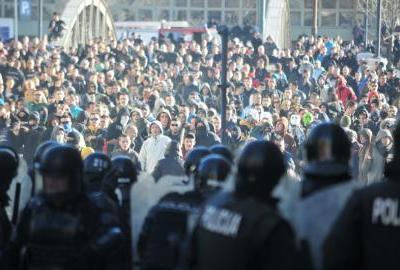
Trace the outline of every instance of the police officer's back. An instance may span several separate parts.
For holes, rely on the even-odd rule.
[[[118,217],[118,210],[117,205],[103,190],[103,182],[105,178],[112,174],[112,166],[111,159],[103,153],[96,152],[89,155],[84,161],[84,180],[85,190],[88,196],[95,205],[99,208],[109,213]]]
[[[0,170],[1,174],[0,179],[0,253],[5,246],[8,242],[11,235],[12,230],[12,226],[5,209],[9,203],[9,198],[7,192],[11,184],[12,180],[15,176],[17,172],[19,161],[18,155],[13,149],[6,146],[0,146]]]
[[[193,237],[193,258],[192,265],[194,269],[293,269],[295,265],[295,258],[297,254],[294,243],[294,236],[287,222],[283,220],[275,209],[273,200],[270,195],[272,190],[285,171],[285,167],[282,155],[278,148],[270,142],[255,141],[248,144],[244,149],[239,158],[237,172],[235,176],[235,190],[231,192],[221,192],[208,200],[201,215]]]
[[[131,250],[129,230],[125,229],[130,226],[126,225],[125,224],[121,215],[120,210],[116,201],[108,195],[104,189],[104,182],[106,182],[118,174],[116,168],[113,168],[111,159],[103,153],[96,152],[89,155],[84,161],[84,178],[85,190],[89,198],[102,212],[102,218],[106,219],[115,224],[119,224],[123,232],[124,238],[120,251],[114,253],[107,256],[107,269],[118,267],[122,269],[129,269],[131,262],[130,258]],[[117,260],[120,264],[115,263]]]
[[[184,193],[172,192],[164,196],[150,211],[146,218],[139,238],[138,247],[142,269],[173,269],[178,265],[180,247],[186,235],[187,221],[189,215],[194,212],[198,212],[200,206],[204,201],[207,195],[203,192],[206,187],[206,183],[201,183],[197,181],[194,176],[200,163],[203,158],[211,153],[206,147],[199,147],[192,150],[189,154],[184,165],[186,173],[191,180],[194,186],[194,190]]]
[[[322,245],[333,223],[339,214],[350,195],[357,186],[355,182],[351,181],[349,164],[351,149],[351,144],[345,132],[339,125],[332,123],[321,123],[313,128],[307,138],[305,143],[306,163],[303,169],[304,173],[301,183],[299,200],[294,201],[294,215],[288,219],[292,224],[299,242],[303,243],[305,248],[305,252],[310,254],[313,266],[317,269],[322,269]]]
[[[6,250],[4,258],[6,259],[10,269],[66,269],[70,270],[81,269],[104,269],[104,255],[110,253],[120,245],[121,231],[118,226],[102,218],[101,212],[84,194],[82,181],[83,167],[79,152],[69,146],[55,146],[45,151],[39,170],[43,180],[43,189],[38,196],[34,197],[23,212],[15,234]]]
[[[395,151],[393,160],[386,166],[385,171],[386,181],[377,183],[354,192],[345,206],[343,211],[334,225],[324,245],[324,269],[398,269],[400,264],[400,250],[399,246],[400,234],[400,216],[399,212],[400,190],[400,126],[397,125],[394,135],[394,141]]]

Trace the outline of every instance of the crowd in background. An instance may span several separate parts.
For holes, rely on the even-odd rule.
[[[346,131],[353,145],[353,175],[369,183],[380,178],[385,164],[391,157],[393,141],[391,131],[398,116],[400,89],[400,83],[392,64],[370,66],[366,61],[357,61],[357,54],[363,51],[362,45],[344,41],[340,38],[301,36],[291,48],[279,48],[270,36],[263,41],[258,33],[244,35],[239,31],[233,31],[228,46],[228,84],[225,136],[222,136],[220,108],[221,92],[220,88],[222,55],[219,39],[206,34],[201,41],[172,40],[167,37],[154,38],[146,45],[136,36],[122,40],[113,40],[107,43],[98,38],[75,49],[61,48],[38,38],[25,37],[17,42],[0,43],[0,143],[14,147],[30,165],[36,148],[41,143],[48,140],[71,144],[80,150],[83,157],[94,151],[103,152],[111,156],[126,155],[132,158],[140,169],[159,178],[173,164],[181,164],[190,150],[198,145],[209,146],[220,143],[222,137],[226,137],[226,143],[233,151],[244,142],[257,139],[269,139],[278,144],[284,154],[287,165],[294,172],[300,172],[303,156],[302,145],[309,129],[318,123],[326,121],[338,122]],[[171,162],[158,162],[168,157]],[[183,170],[169,170],[179,173]]]

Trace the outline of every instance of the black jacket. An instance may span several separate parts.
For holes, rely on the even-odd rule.
[[[187,230],[187,222],[189,214],[197,212],[204,201],[206,197],[199,192],[188,192],[184,194],[172,193],[168,194],[161,199],[158,204],[153,207],[146,218],[141,232],[139,237],[138,248],[138,252],[140,256],[141,265],[141,269],[175,269],[179,261],[179,252],[186,236]]]
[[[185,176],[185,173],[183,167],[183,160],[178,157],[166,157],[163,159],[159,160],[152,174],[154,178],[155,182],[157,182],[164,176],[168,175],[181,176]]]
[[[400,189],[400,181],[389,179],[388,181],[375,184],[356,191],[352,195],[341,214],[332,228],[331,232],[326,241],[324,247],[324,269],[330,270],[331,269],[361,269],[365,270],[378,269],[398,269],[400,262],[400,251],[398,244],[400,237],[400,216],[399,211]]]
[[[209,200],[203,210],[199,220],[198,228],[196,229],[193,242],[193,265],[194,269],[205,269],[209,270],[222,269],[295,269],[299,266],[296,262],[298,256],[296,251],[293,232],[288,224],[269,203],[263,202],[247,197],[240,197],[232,193],[219,193]]]
[[[79,195],[68,204],[63,207],[58,207],[40,195],[31,200],[28,206],[24,209],[16,231],[4,253],[3,258],[10,269],[69,269],[73,270],[90,269],[115,269],[121,262],[117,260],[109,262],[110,258],[120,258],[116,254],[122,246],[122,235],[119,226],[115,221],[103,216],[109,214],[103,212],[85,196]]]

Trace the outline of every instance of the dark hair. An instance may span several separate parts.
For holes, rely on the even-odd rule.
[[[190,132],[188,133],[184,136],[184,139],[195,139],[195,134]]]

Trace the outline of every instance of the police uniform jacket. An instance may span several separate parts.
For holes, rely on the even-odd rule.
[[[226,192],[222,192],[211,198],[204,207],[200,216],[198,226],[195,231],[193,239],[193,259],[192,263],[194,269],[208,269],[206,270],[223,269],[297,269],[296,258],[297,253],[294,242],[294,235],[288,223],[280,216],[271,203],[263,202],[250,197],[240,196],[234,193]]]
[[[389,179],[388,181],[377,183],[354,192],[333,227],[324,245],[324,269],[361,269],[365,270],[378,269],[398,269],[400,264],[400,250],[399,246],[400,232],[400,214],[399,210],[400,192],[400,182],[394,179]]]

